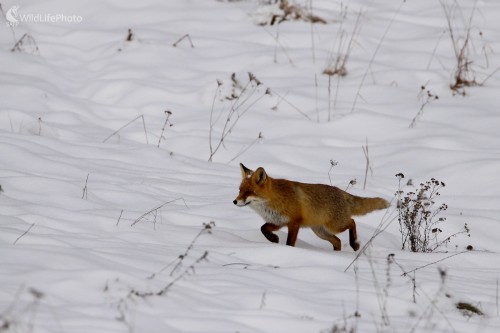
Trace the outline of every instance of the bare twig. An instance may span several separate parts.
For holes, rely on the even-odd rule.
[[[366,188],[367,176],[369,169],[373,174],[373,171],[370,164],[369,154],[368,147],[368,138],[366,138],[366,146],[362,146],[363,151],[365,156],[366,161],[365,174],[364,182],[363,186],[363,190],[367,189]]]
[[[214,112],[214,106],[217,94],[220,90],[220,88],[223,83],[219,80],[217,80],[218,86],[213,101],[210,116],[209,141],[210,153],[208,161],[211,162],[214,156],[220,148],[224,146],[226,137],[230,134],[243,116],[245,114],[257,103],[265,96],[272,94],[268,87],[263,94],[259,96],[254,96],[262,84],[252,73],[248,73],[249,77],[248,81],[238,94],[236,90],[241,89],[234,73],[231,78],[233,82],[233,93],[225,99],[231,101],[231,105],[227,113],[226,119],[222,128],[221,135],[216,145],[213,145],[212,140],[214,127],[219,119],[214,120],[213,114]]]
[[[387,305],[387,298],[388,296],[385,289],[381,288],[374,268],[372,258],[369,254],[367,257],[369,265],[371,270],[372,276],[372,280],[375,288],[375,292],[377,297],[377,301],[381,314],[382,322],[384,326],[389,326],[390,324],[389,314],[388,313],[386,303]]]
[[[481,86],[485,84],[487,80],[488,80],[492,77],[498,72],[500,71],[500,67],[498,68],[487,76],[483,81],[478,84],[481,85]]]
[[[212,136],[214,124],[213,119],[213,115],[215,103],[218,93],[220,93],[221,85],[222,87],[223,82],[219,80],[217,80],[217,88],[214,94],[214,99],[213,97],[212,104],[210,114],[210,121],[209,136],[209,140],[210,156],[212,157],[214,153],[213,151],[212,140]]]
[[[209,251],[205,251],[198,259],[183,271],[183,272],[170,282],[164,287],[158,291],[156,292],[141,292],[134,290],[130,290],[130,295],[134,295],[137,296],[142,297],[161,296],[167,293],[167,292],[176,282],[180,280],[186,276],[191,272],[195,270],[195,266],[201,262],[205,260],[207,260],[208,252]]]
[[[310,22],[311,44],[311,48],[313,64],[316,62],[315,48],[314,31],[314,23],[312,19]],[[311,17],[313,14],[313,0],[309,0],[309,10]]]
[[[172,113],[171,111],[167,110],[165,112],[166,118],[162,129],[161,134],[158,141],[157,147],[159,148],[162,139],[165,139],[164,134],[166,128],[168,124],[170,123],[170,126],[174,125],[170,122],[169,122],[169,118]]]
[[[427,105],[433,101],[437,100],[440,98],[436,95],[435,95],[429,90],[426,91],[426,84],[421,86],[421,91],[419,94],[420,97],[423,98],[423,102],[419,110],[413,119],[409,126],[409,128],[414,128],[416,125],[418,119],[423,115],[424,109]],[[425,95],[427,97],[423,97],[425,90],[426,92]]]
[[[184,254],[179,255],[178,259],[178,263],[176,264],[170,273],[170,276],[174,276],[173,275],[178,268],[182,265],[182,261],[188,256],[190,251],[194,246],[194,245],[197,240],[202,234],[207,233],[211,234],[213,226],[214,228],[215,224],[216,223],[212,221],[208,223],[203,223],[203,227],[204,227],[195,237],[189,245],[184,253]]]
[[[106,138],[102,141],[104,143],[112,137],[118,133],[122,130],[127,127],[134,122],[139,119],[142,119],[143,128],[145,135],[146,140],[146,144],[149,144],[148,139],[146,128],[144,115],[140,115],[130,121],[128,123],[121,127]]]
[[[261,302],[259,308],[259,310],[261,310],[266,306],[266,302],[267,290],[264,290],[264,291],[261,298]]]
[[[333,186],[330,174],[333,168],[338,165],[338,161],[336,161],[332,159],[330,161],[330,167],[328,172],[329,182],[330,180],[330,185]]]
[[[35,223],[32,223],[28,229],[16,239],[13,243],[14,245],[24,236],[35,226]]]
[[[361,90],[363,86],[367,76],[371,69],[371,67],[382,45],[396,18],[399,14],[403,5],[407,0],[402,0],[399,6],[389,22],[389,23],[384,32],[369,62],[366,70],[361,80],[352,105],[351,112],[355,110],[357,103],[358,99],[361,95]]]
[[[182,264],[183,260],[187,258],[190,252],[193,248],[195,243],[200,236],[206,232],[210,234],[212,229],[216,224],[212,221],[208,223],[203,223],[203,228],[194,238],[189,245],[184,253],[180,255],[173,261],[158,271],[154,273],[147,277],[149,279],[153,279],[159,274],[163,272],[175,263],[176,264],[168,276],[172,276],[175,272]]]
[[[332,83],[332,77],[336,76],[338,77],[334,103],[334,110],[336,103],[339,89],[340,77],[347,76],[347,70],[346,65],[353,47],[356,35],[357,35],[359,28],[361,12],[358,15],[354,28],[346,47],[344,41],[344,37],[346,33],[343,27],[344,20],[342,20],[337,33],[337,37],[334,46],[337,45],[335,56],[333,54],[333,49],[332,49],[327,66],[322,73],[328,76],[328,121],[331,121],[332,99],[331,93]]]
[[[35,54],[39,54],[39,49],[37,44],[35,40],[29,33],[25,33],[14,45],[11,50],[11,52],[26,52],[30,53]],[[29,48],[29,52],[28,52],[27,48]]]
[[[431,54],[431,56],[426,67],[426,70],[429,70],[436,53],[438,47],[440,43],[442,38],[446,33],[444,30],[439,37],[437,41]]]
[[[315,74],[315,102],[317,118],[317,121],[319,124],[320,120],[319,115],[318,98],[318,85],[317,74]]]
[[[293,61],[288,53],[287,49],[283,46],[279,40],[279,24],[277,27],[277,34],[276,36],[272,36],[274,35],[264,27],[263,28],[266,33],[267,33],[275,40],[276,44],[274,54],[274,62],[277,63],[277,53],[278,45],[287,58],[289,62],[292,67],[296,67],[295,63]]]
[[[354,179],[351,179],[348,184],[345,190],[347,192],[351,186],[352,186],[356,185],[357,181],[355,177]]]
[[[189,41],[191,48],[194,48],[194,45],[189,34],[185,34],[174,43],[172,45],[173,47],[177,47],[177,45],[185,39],[187,39]]]
[[[88,172],[86,179],[85,184],[83,189],[82,198],[83,199],[87,200],[88,189],[87,187],[89,176],[90,175]]]
[[[38,130],[38,136],[41,136],[42,130],[42,119],[40,116],[38,119],[39,132]]]
[[[188,207],[185,201],[182,197],[180,197],[166,202],[150,210],[143,214],[134,221],[131,225],[132,226],[133,226],[139,222],[148,215],[156,213],[158,210],[171,203],[177,201],[182,200],[185,206]]]
[[[424,265],[408,271],[404,271],[401,275],[403,276],[407,276],[408,274],[413,273],[417,271],[430,266],[446,260],[453,257],[469,252],[471,251],[465,250],[467,251],[462,251],[448,256],[438,260]]]
[[[245,147],[234,157],[226,164],[228,164],[232,162],[236,159],[238,158],[251,148],[255,144],[263,139],[262,132],[259,132],[258,137]]]
[[[452,332],[457,332],[453,326],[452,322],[450,320],[445,314],[442,309],[438,306],[437,298],[445,292],[445,283],[446,271],[439,269],[441,279],[441,283],[439,288],[432,299],[423,289],[420,289],[421,293],[427,298],[428,302],[428,307],[424,310],[419,318],[409,332],[412,333],[416,332],[421,320],[425,318],[427,319],[429,324],[431,319],[434,314],[434,311],[437,311],[447,323]]]
[[[328,123],[331,119],[331,81],[332,75],[328,74],[327,73],[328,77]]]
[[[119,217],[117,221],[116,226],[120,225],[119,224],[124,210],[122,209],[120,213]]]
[[[274,90],[270,89],[271,93],[281,98],[284,102],[290,106],[303,116],[309,120],[312,120],[306,113],[301,110],[296,106],[290,102],[283,96],[278,93]]]

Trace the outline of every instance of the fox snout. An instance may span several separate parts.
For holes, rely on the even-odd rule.
[[[242,207],[248,205],[250,202],[249,201],[240,199],[241,200],[235,199],[233,202],[233,204],[239,207]]]

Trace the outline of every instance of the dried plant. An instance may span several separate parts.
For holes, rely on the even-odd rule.
[[[334,48],[336,52],[331,52],[330,57],[326,66],[322,73],[328,76],[328,121],[331,121],[331,101],[332,99],[331,94],[332,78],[336,76],[338,78],[335,96],[335,102],[338,92],[339,82],[340,78],[346,76],[348,72],[347,69],[347,64],[353,48],[355,44],[355,41],[360,29],[360,25],[361,11],[357,17],[353,30],[349,37],[343,27],[343,21],[341,21],[341,26],[340,26]]]
[[[432,93],[428,88],[427,90],[427,82],[426,84],[421,86],[420,93],[419,91],[418,97],[422,102],[421,106],[419,110],[412,120],[412,121],[409,126],[409,128],[413,128],[415,127],[418,120],[423,115],[424,109],[427,105],[434,101],[438,100],[439,98],[436,94]]]
[[[274,4],[267,6],[277,6],[278,11],[276,11],[266,19],[259,22],[260,25],[276,25],[286,21],[303,21],[307,22],[316,23],[326,24],[328,22],[322,18],[318,16],[313,14],[311,9],[312,5],[310,5],[308,9],[306,9],[298,5],[292,3],[288,0],[279,0]]]
[[[248,73],[248,80],[243,86],[234,72],[231,76],[230,92],[225,95],[221,95],[225,82],[221,80],[217,80],[217,88],[213,99],[210,113],[209,144],[210,155],[208,161],[211,162],[214,156],[220,148],[224,146],[226,138],[234,129],[240,119],[257,103],[265,96],[271,95],[271,90],[268,88],[263,91],[262,87],[262,83],[253,73]],[[213,139],[214,132],[219,121],[224,113],[224,108],[215,115],[215,105],[218,96],[221,97],[221,102],[225,104],[229,103],[229,108],[226,114],[224,124],[219,127],[220,136],[214,145]],[[258,139],[259,141],[262,137],[259,133]]]
[[[445,187],[445,183],[432,178],[424,183],[421,183],[419,188],[404,194],[401,188],[401,180],[405,177],[401,172],[395,176],[399,179],[399,188],[396,194],[398,201],[398,218],[402,240],[402,249],[408,249],[413,252],[432,252],[440,247],[449,243],[451,238],[464,233],[470,236],[470,231],[466,223],[462,230],[451,235],[442,240],[438,240],[438,236],[443,232],[439,225],[447,220],[445,217],[437,217],[440,213],[447,210],[448,206],[444,203],[440,204],[436,209],[436,200],[440,195],[439,191]]]
[[[455,0],[450,6],[444,0],[440,0],[440,4],[444,11],[447,23],[447,29],[449,33],[453,48],[455,59],[456,60],[453,77],[453,81],[450,85],[451,90],[455,93],[465,95],[465,88],[480,85],[476,79],[476,74],[472,66],[473,62],[470,58],[471,48],[472,43],[471,36],[472,21],[473,19],[477,4],[477,0],[474,1],[470,16],[465,27],[465,34],[462,36],[457,36],[456,31],[457,28],[454,25],[454,17],[456,13],[460,8]]]

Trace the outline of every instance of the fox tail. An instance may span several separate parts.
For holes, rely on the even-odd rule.
[[[361,216],[369,213],[373,211],[387,208],[391,205],[387,200],[378,197],[372,198],[367,198],[355,196],[352,196],[353,199],[351,203],[350,211],[351,215],[356,216]]]

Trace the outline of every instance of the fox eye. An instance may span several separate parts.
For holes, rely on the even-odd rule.
[[[251,191],[245,191],[244,196],[249,197],[247,196],[252,196],[254,193]]]

